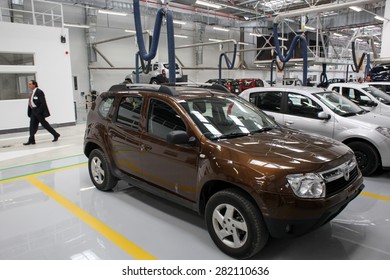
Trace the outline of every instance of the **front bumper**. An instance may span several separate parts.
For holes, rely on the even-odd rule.
[[[354,183],[354,184],[329,198],[325,198],[321,201],[311,200],[307,201],[299,200],[299,202],[294,202],[284,199],[285,204],[280,206],[280,211],[274,211],[268,215],[264,215],[264,219],[271,236],[275,238],[281,238],[292,237],[302,235],[318,228],[330,221],[340,213],[348,204],[351,201],[359,195],[365,186],[364,186],[362,177]]]

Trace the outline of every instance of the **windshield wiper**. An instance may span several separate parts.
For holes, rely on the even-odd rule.
[[[216,139],[226,139],[240,137],[247,136],[251,133],[238,132],[234,132],[232,133],[226,134],[213,138]]]
[[[354,116],[358,114],[359,113],[348,112],[350,113],[346,113],[341,116],[345,117]]]
[[[261,133],[263,132],[272,130],[272,129],[276,127],[266,127],[256,130],[251,131],[252,134],[257,133]]]

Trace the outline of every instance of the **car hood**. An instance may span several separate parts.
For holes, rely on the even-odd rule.
[[[368,112],[364,114],[347,117],[346,119],[351,120],[355,122],[357,126],[362,127],[374,129],[379,126],[386,127],[390,127],[390,117],[386,115],[382,115],[371,112]]]
[[[286,170],[287,173],[294,173],[317,172],[329,169],[343,163],[353,157],[353,152],[345,145],[330,138],[318,136],[313,134],[302,133],[296,130],[280,128],[248,136],[229,139],[224,139],[217,142],[217,157],[235,164],[248,164],[250,168],[274,170]]]

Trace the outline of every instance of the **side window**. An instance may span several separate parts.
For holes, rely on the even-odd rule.
[[[104,118],[106,118],[108,115],[110,109],[114,100],[113,96],[108,98],[104,99],[101,103],[98,109],[100,115]]]
[[[321,106],[320,106],[315,102],[311,99],[305,96],[298,94],[292,93],[288,93],[287,97],[288,103],[288,114],[304,117],[311,118],[317,118],[319,112],[323,111]]]
[[[164,102],[158,100],[152,99],[149,106],[148,123],[148,130],[149,134],[150,134],[163,139],[166,139],[167,134],[171,131],[176,130],[181,130],[186,131],[186,127],[183,121],[178,113],[169,105]]]
[[[154,72],[156,70],[158,70],[158,64],[154,64],[153,67]]]
[[[249,101],[254,104],[261,109],[266,111],[279,112],[281,108],[282,92],[260,92],[256,93],[251,93]]]
[[[134,129],[138,129],[139,125],[141,108],[142,106],[142,97],[136,96],[130,96],[122,98],[122,99],[119,106],[117,117],[117,122],[121,123],[130,127]]]
[[[336,92],[340,93],[340,88],[338,87],[333,87],[332,90]]]

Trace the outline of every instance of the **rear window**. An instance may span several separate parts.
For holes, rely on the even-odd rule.
[[[166,69],[169,69],[169,65],[170,64],[167,63],[163,64]],[[175,65],[175,69],[179,69],[179,67],[177,63]]]

